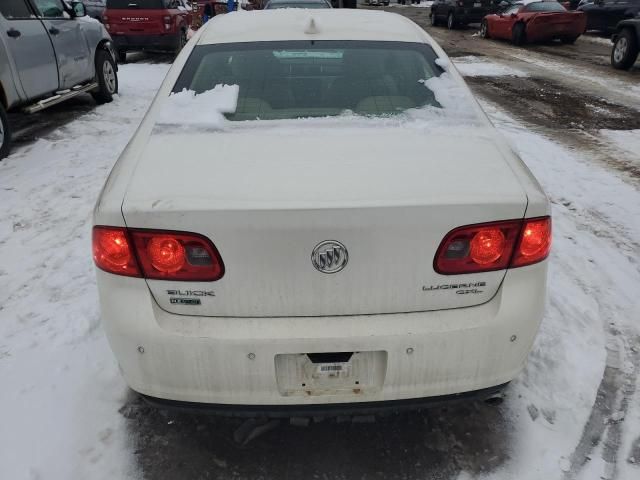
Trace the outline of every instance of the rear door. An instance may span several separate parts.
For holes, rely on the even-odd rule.
[[[0,5],[0,26],[2,30],[0,34],[4,37],[6,45],[12,57],[17,70],[14,74],[19,80],[26,99],[37,98],[53,92],[59,88],[57,65],[53,47],[43,24],[36,16],[25,0],[1,0]]]
[[[165,9],[169,5],[169,0],[108,0],[107,5],[107,11],[110,27],[109,31],[115,35],[161,35],[167,33],[165,25],[165,17],[169,17],[170,12]]]
[[[88,43],[80,24],[77,20],[71,18],[64,8],[62,0],[32,0],[37,14],[45,26],[48,32],[55,50],[58,66],[60,89],[66,89],[87,81],[93,78],[95,71]]]

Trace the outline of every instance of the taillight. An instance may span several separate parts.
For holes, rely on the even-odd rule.
[[[170,30],[171,26],[171,17],[169,16],[164,16],[163,18],[164,22],[165,30]]]
[[[103,227],[99,226],[93,228],[92,242],[94,262],[101,269],[108,272],[120,275],[131,276],[140,276],[140,272],[125,228],[113,227]]]
[[[446,275],[483,272],[524,266],[542,261],[548,256],[551,243],[551,217],[543,217],[534,219],[520,220],[511,220],[466,226],[454,229],[445,237],[437,251],[434,263],[435,272]]]
[[[149,279],[156,279],[178,281],[212,281],[219,280],[224,274],[224,265],[217,249],[208,238],[194,233],[137,229],[129,229],[105,227],[94,227],[94,257],[98,267],[111,273],[143,277]],[[117,232],[120,238],[126,242],[129,253],[129,259],[135,267],[135,273],[121,273],[124,271],[117,268],[105,268],[105,262],[99,262],[96,256],[96,231],[101,235],[105,232]],[[116,261],[123,262],[116,251],[114,255]],[[127,272],[134,270],[123,270]]]
[[[550,216],[542,218],[525,220],[524,223],[518,247],[511,263],[511,267],[516,267],[528,265],[544,260],[549,254],[551,246],[552,236],[552,225]]]

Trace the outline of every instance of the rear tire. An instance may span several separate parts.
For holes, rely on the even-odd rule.
[[[432,11],[430,17],[431,22],[431,26],[435,27],[439,25],[439,22],[435,13],[435,12]]]
[[[448,16],[447,17],[447,27],[450,31],[451,30],[455,29],[457,25],[457,21],[453,12],[449,12]]]
[[[485,39],[489,39],[490,37],[488,23],[486,19],[483,19],[481,23],[480,33],[480,37]]]
[[[522,23],[518,23],[513,27],[512,34],[512,40],[513,44],[518,46],[522,45],[526,43],[526,34],[525,25]]]
[[[178,44],[175,51],[175,56],[179,55],[179,54],[182,50],[188,41],[187,36],[186,30],[181,30],[179,35]]]
[[[626,70],[631,68],[637,59],[639,52],[638,42],[632,30],[628,29],[624,29],[618,36],[611,51],[611,63],[614,68]]]
[[[118,79],[116,71],[116,65],[110,53],[105,50],[101,49],[96,52],[96,80],[100,87],[91,94],[98,105],[111,102],[113,99],[113,95],[118,92]]]
[[[0,161],[8,155],[10,151],[11,141],[11,132],[9,124],[7,115],[2,104],[0,102]]]

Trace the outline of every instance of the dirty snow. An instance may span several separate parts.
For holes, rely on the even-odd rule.
[[[640,166],[640,130],[600,130],[600,135],[601,135],[616,148],[625,152],[630,159],[635,162],[636,165]]]
[[[119,410],[127,392],[100,327],[98,304],[90,252],[90,212],[107,173],[137,126],[169,66],[131,63],[120,68],[120,95],[114,103],[100,107],[32,145],[20,148],[1,164],[0,212],[0,375],[3,379],[0,406],[6,414],[0,429],[0,479],[118,479],[141,477]],[[637,478],[640,469],[627,459],[640,426],[638,392],[626,404],[618,397],[594,403],[602,383],[607,379],[635,388],[640,366],[628,340],[638,335],[640,268],[640,193],[618,176],[523,126],[489,103],[483,107],[543,185],[553,202],[554,244],[550,268],[550,293],[548,309],[527,367],[510,390],[506,405],[507,418],[517,432],[506,464],[485,477],[500,480],[528,480],[572,478],[583,480],[610,478],[613,471],[622,480]],[[603,132],[622,148],[637,151],[633,133]],[[447,75],[426,82],[446,108]],[[612,460],[605,447],[592,447],[593,434],[613,444],[620,433],[620,446]],[[178,103],[199,101],[187,93]],[[601,409],[610,400],[611,412]],[[459,478],[474,478],[464,472]],[[592,459],[582,468],[586,456]]]
[[[521,70],[508,66],[500,64],[474,56],[466,56],[462,57],[457,57],[452,60],[461,75],[466,76],[519,76],[517,77],[527,76],[527,73]]]
[[[168,69],[169,65],[125,65],[120,67],[120,94],[113,103],[99,107],[33,144],[19,149],[0,163],[0,205],[0,364],[0,409],[5,412],[0,429],[0,479],[22,480],[125,479],[134,470],[119,409],[127,392],[101,329],[95,280],[90,251],[90,224],[93,205],[111,167],[135,130]]]

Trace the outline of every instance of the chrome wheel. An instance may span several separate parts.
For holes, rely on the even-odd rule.
[[[486,21],[484,21],[481,23],[480,36],[483,38],[487,38],[487,30],[488,30]]]
[[[103,76],[107,90],[112,94],[116,92],[116,75],[113,67],[111,63],[107,59],[103,63]]]
[[[453,13],[449,13],[448,17],[447,18],[447,28],[450,30],[454,29],[455,23],[455,21]]]
[[[4,129],[2,124],[0,121],[0,150],[4,144],[5,138]]]
[[[618,63],[622,63],[626,55],[629,45],[627,39],[622,35],[617,41],[614,47],[613,58]]]

